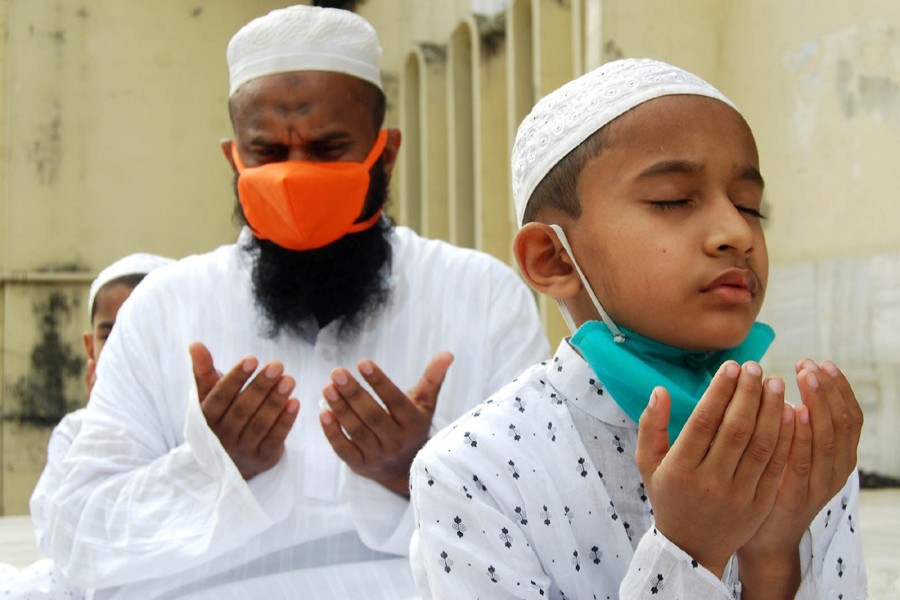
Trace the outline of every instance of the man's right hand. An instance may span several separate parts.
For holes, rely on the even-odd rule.
[[[244,358],[224,376],[215,369],[211,354],[204,344],[195,341],[189,348],[202,411],[210,428],[215,434],[245,480],[274,466],[284,453],[284,442],[298,414],[300,401],[290,396],[295,386],[294,378],[284,374],[283,365],[278,361],[268,362],[245,388],[259,363],[255,357]]]

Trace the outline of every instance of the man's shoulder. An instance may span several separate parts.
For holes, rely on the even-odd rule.
[[[223,245],[207,252],[188,255],[170,264],[153,271],[142,281],[142,285],[148,288],[161,285],[181,286],[187,283],[196,283],[205,279],[216,279],[231,271],[238,271],[241,267],[240,253],[235,243]]]
[[[396,226],[394,230],[394,247],[397,259],[405,266],[419,266],[426,269],[439,265],[443,269],[475,273],[487,273],[493,275],[516,275],[511,267],[493,256],[482,251],[460,247],[442,240],[424,237],[405,226]]]

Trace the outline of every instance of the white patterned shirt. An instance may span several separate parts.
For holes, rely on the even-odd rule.
[[[413,572],[424,597],[446,599],[581,599],[740,599],[740,582],[734,557],[720,580],[654,529],[653,513],[634,459],[638,425],[616,405],[589,366],[564,339],[552,360],[536,365],[433,438],[415,458],[410,484],[417,529],[411,545]],[[865,597],[865,576],[858,525],[858,477],[855,471],[844,489],[817,516],[801,542],[802,584],[795,598],[860,600]]]
[[[419,380],[430,357],[445,349],[456,355],[439,395],[433,427],[449,423],[549,351],[531,293],[508,267],[487,255],[422,238],[406,228],[396,227],[392,239],[391,299],[351,343],[339,343],[334,322],[322,330],[313,342],[286,335],[270,338],[262,336],[250,282],[249,257],[235,244],[153,271],[124,304],[98,366],[97,380],[78,433],[63,461],[57,488],[38,492],[45,502],[42,547],[71,581],[96,590],[96,598],[232,597],[229,589],[254,580],[254,597],[345,598],[364,588],[368,598],[404,598],[416,590],[407,564],[398,570],[396,558],[406,556],[413,527],[409,502],[368,479],[354,475],[335,454],[320,428],[318,403],[332,368],[342,365],[352,369],[361,358],[372,358],[401,389],[409,389]],[[300,413],[286,441],[286,453],[276,466],[246,482],[206,423],[199,402],[187,347],[197,339],[208,346],[218,369],[225,372],[246,355],[255,355],[261,364],[277,358],[297,383],[294,394],[301,402]]]

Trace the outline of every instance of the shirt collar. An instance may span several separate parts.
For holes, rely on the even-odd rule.
[[[627,416],[609,394],[608,390],[604,387],[588,364],[570,344],[568,336],[562,340],[553,358],[545,363],[547,380],[561,397],[592,417],[615,427],[637,428],[637,424]]]

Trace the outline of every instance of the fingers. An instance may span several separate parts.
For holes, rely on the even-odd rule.
[[[347,438],[342,429],[341,425],[336,416],[332,411],[327,410],[320,413],[320,423],[326,437],[337,456],[347,464],[351,469],[355,469],[362,465],[365,459],[362,452],[351,440]]]
[[[830,380],[832,385],[822,381],[823,386],[829,389],[829,408],[836,437],[836,456],[844,472],[848,475],[856,465],[857,459],[857,450],[863,423],[863,412],[849,383],[846,378],[833,362],[825,361],[819,365],[820,373],[824,371]]]
[[[284,443],[298,415],[300,406],[299,401],[295,398],[290,397],[286,401],[283,409],[278,415],[265,437],[260,442],[258,448],[258,454],[260,458],[265,461],[273,461],[279,459],[284,451]]]
[[[794,433],[791,443],[786,467],[779,499],[783,498],[787,506],[801,507],[806,505],[809,493],[810,475],[812,464],[812,449],[813,433],[810,421],[809,409],[803,404],[793,408],[794,416]]]
[[[410,392],[410,397],[415,404],[429,413],[433,413],[436,405],[437,397],[448,370],[454,359],[451,352],[440,352],[431,359],[422,377],[416,385]]]
[[[643,412],[640,418],[635,459],[640,473],[644,481],[649,481],[669,450],[668,432],[667,430],[670,418],[671,399],[667,390],[662,387],[656,387],[652,392],[647,408]]]
[[[417,414],[417,412],[404,392],[397,387],[390,378],[386,376],[383,372],[373,361],[367,359],[362,361],[358,364],[359,372],[383,403],[393,419],[402,424]]]
[[[734,361],[726,361],[719,369],[688,420],[678,440],[678,457],[688,465],[697,466],[704,460],[718,432],[727,408],[731,401],[737,387],[738,378],[742,371],[741,367]]]
[[[774,422],[774,431],[771,430],[772,418],[767,419],[765,428],[757,433],[757,419],[763,400],[762,370],[759,364],[754,362],[747,362],[741,367],[735,392],[727,408],[718,433],[712,443],[708,457],[724,477],[729,474],[733,477],[737,474],[738,468],[744,457],[753,436],[757,435],[757,455],[753,461],[760,467],[766,464],[774,448],[779,426],[780,408],[784,400],[778,401]]]
[[[238,363],[214,385],[205,397],[201,397],[201,406],[208,423],[212,426],[219,423],[237,397],[244,385],[256,369],[258,362],[254,357],[248,357],[243,359]],[[201,384],[197,384],[199,393]]]
[[[211,354],[204,344],[200,342],[193,342],[188,348],[192,363],[192,367],[200,401],[202,401],[218,381],[221,375],[216,371]]]
[[[332,382],[323,389],[323,394],[328,403],[329,407],[339,423],[339,427],[343,429],[356,444],[364,446],[367,452],[380,452],[382,440],[387,440],[396,435],[397,425],[392,418],[352,376],[346,369],[339,368],[332,371]]]
[[[295,386],[295,380],[289,376],[281,376],[274,387],[270,388],[266,394],[256,402],[256,410],[240,430],[237,441],[239,451],[249,453],[258,448],[262,441],[268,434],[285,409],[290,394]],[[241,400],[234,404],[235,409],[239,408]],[[269,377],[269,369],[266,369],[265,374]],[[279,372],[275,368],[272,372]]]
[[[276,400],[282,400],[275,390],[280,381],[284,370],[282,363],[274,361],[266,364],[245,388],[238,393],[217,425],[217,433],[223,442],[227,440],[233,441],[235,446],[257,411],[280,411],[283,401],[276,405]],[[273,399],[272,404],[266,405],[269,397]],[[240,450],[245,451],[248,446],[240,446]]]
[[[788,432],[782,431],[788,411],[793,422],[793,409],[786,411],[784,400],[785,384],[780,378],[768,378],[762,385],[759,409],[752,435],[737,465],[734,480],[749,494],[774,500],[774,495],[786,461],[790,438],[793,432],[791,424]],[[788,441],[786,445],[782,436],[788,434]],[[775,456],[777,448],[783,453],[779,456]],[[765,483],[764,489],[759,487]]]

